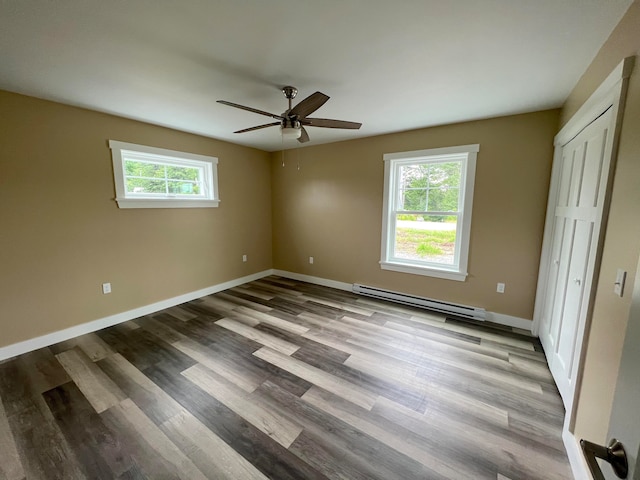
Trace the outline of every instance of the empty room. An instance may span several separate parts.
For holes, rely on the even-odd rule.
[[[544,480],[640,478],[640,74],[640,0],[322,1],[153,1],[11,0],[0,3],[0,479],[165,479]]]

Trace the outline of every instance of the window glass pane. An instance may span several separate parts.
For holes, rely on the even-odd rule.
[[[173,180],[188,180],[195,181],[199,180],[200,168],[194,167],[176,166],[172,166],[168,165],[167,168],[167,178]]]
[[[198,183],[192,182],[168,181],[168,192],[172,194],[187,195],[200,195],[200,187]]]
[[[140,177],[163,178],[165,177],[164,166],[156,164],[132,160],[125,160],[125,173],[127,177],[132,176]]]
[[[410,188],[406,189],[402,192],[402,204],[400,209],[407,211],[425,211],[427,206],[427,199],[428,189],[423,189]]]
[[[401,166],[399,170],[399,201],[398,210],[414,211],[459,212],[459,192],[461,172],[461,162],[447,162],[445,163],[431,163]]]
[[[455,247],[457,231],[457,216],[443,216],[403,215],[399,213],[396,217],[396,234],[394,244],[394,258],[451,265],[455,265]]]
[[[398,210],[417,211],[425,211],[427,202],[428,172],[428,166],[419,164],[417,165],[404,165],[399,168],[399,190],[400,194],[399,198],[400,202],[398,206]]]
[[[127,193],[159,193],[166,194],[166,182],[163,180],[159,180],[140,178],[127,178],[126,183]]]
[[[431,211],[448,212],[457,212],[459,209],[459,190],[461,175],[461,162],[448,162],[446,163],[434,163],[429,165],[428,183],[429,185],[428,206],[427,210]]]

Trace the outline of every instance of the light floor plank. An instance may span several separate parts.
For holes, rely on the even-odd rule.
[[[192,461],[179,450],[170,440],[139,408],[132,400],[126,399],[109,409],[124,418],[155,453],[166,464],[171,466],[172,473],[182,480],[206,480],[205,475],[194,465]]]
[[[236,364],[228,362],[225,358],[221,358],[209,349],[193,341],[187,340],[183,340],[173,344],[173,346],[217,374],[249,393],[253,392],[263,381],[263,379],[252,374]]]
[[[254,403],[240,390],[231,385],[226,383],[212,372],[201,365],[197,364],[182,372],[184,376],[250,423],[286,448],[290,446],[302,430],[300,426],[281,416],[264,409],[259,403]]]
[[[238,307],[234,309],[236,313],[250,317],[268,325],[271,325],[291,333],[300,335],[307,332],[309,329],[305,327],[262,312],[258,312],[245,307]]]
[[[329,391],[365,409],[370,410],[376,402],[377,395],[317,368],[268,348],[262,348],[253,353],[254,355],[293,374]]]
[[[209,479],[268,480],[268,478],[192,415],[185,411],[173,417],[162,424],[161,429],[194,463]]]
[[[55,356],[96,411],[97,413],[101,413],[107,409],[116,405],[126,397],[122,391],[82,352],[76,348],[61,353]]]
[[[228,318],[224,318],[216,321],[216,324],[245,337],[286,355],[290,355],[297,351],[300,347],[291,343],[250,327],[240,322]]]

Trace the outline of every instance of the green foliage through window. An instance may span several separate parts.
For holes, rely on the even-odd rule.
[[[399,210],[427,212],[459,212],[459,194],[461,175],[461,162],[442,162],[440,163],[419,163],[412,165],[405,165],[400,167],[400,178],[399,187],[400,199]]]
[[[152,194],[195,195],[201,195],[201,169],[196,167],[173,165],[164,165],[155,163],[136,160],[125,160],[125,169],[126,189],[127,193]]]

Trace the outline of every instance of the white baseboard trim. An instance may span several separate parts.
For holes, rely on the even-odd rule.
[[[486,320],[490,322],[496,323],[501,325],[508,326],[525,330],[532,332],[533,330],[533,323],[531,320],[523,318],[508,315],[492,312],[487,312]]]
[[[587,464],[577,439],[570,431],[564,428],[562,434],[562,438],[572,471],[573,475],[576,480],[590,480],[592,478],[589,472]]]
[[[275,269],[272,273],[279,276],[296,280],[328,287],[352,292],[353,284],[326,279],[318,277]]]
[[[272,269],[232,280],[203,289],[191,292],[148,305],[64,329],[31,339],[6,346],[0,348],[0,361],[44,347],[121,323],[199,298],[256,280],[274,274]]]

